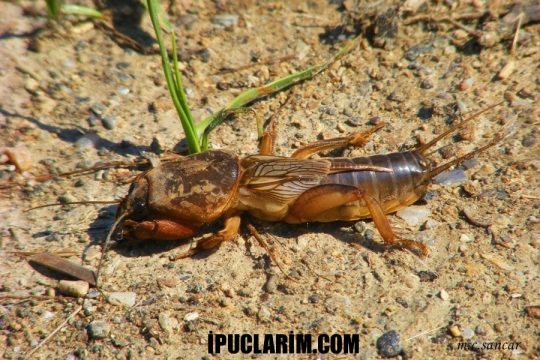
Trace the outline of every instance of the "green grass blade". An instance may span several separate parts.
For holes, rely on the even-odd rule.
[[[49,19],[51,19],[58,20],[60,12],[60,10],[62,5],[60,0],[46,0],[47,14]]]
[[[201,150],[198,137],[194,130],[194,126],[190,119],[184,110],[184,106],[187,107],[187,101],[183,106],[178,95],[184,89],[178,89],[179,84],[175,80],[171,70],[171,66],[166,48],[161,31],[158,15],[158,7],[157,0],[147,0],[147,5],[160,50],[160,52],[164,74],[169,92],[181,121],[182,126],[184,130],[190,153],[197,153]]]
[[[224,121],[223,114],[228,111],[241,108],[252,102],[264,97],[284,90],[302,81],[310,79],[326,69],[332,64],[353,50],[358,43],[359,37],[358,37],[347,42],[336,54],[326,61],[320,64],[312,66],[300,71],[276,80],[268,84],[255,88],[248,89],[240,94],[230,102],[226,106],[222,111],[217,112],[208,117],[196,125],[197,134],[201,137],[203,143],[209,142],[206,138],[210,132],[205,129],[209,128],[213,129],[218,124]]]
[[[78,15],[90,17],[95,17],[97,18],[102,17],[102,14],[98,11],[92,8],[84,6],[72,4],[63,4],[61,8],[62,13],[67,14]]]
[[[176,38],[173,31],[171,33],[171,37],[173,57],[173,77],[175,84],[175,89],[182,108],[187,117],[188,122],[191,126],[191,131],[194,132],[194,121],[188,103],[186,95],[184,90],[182,77],[179,68],[178,57],[176,43]]]

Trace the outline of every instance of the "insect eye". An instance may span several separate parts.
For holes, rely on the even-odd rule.
[[[142,199],[136,199],[133,204],[132,208],[131,217],[134,220],[142,220],[146,217],[147,211],[146,205],[146,201]]]

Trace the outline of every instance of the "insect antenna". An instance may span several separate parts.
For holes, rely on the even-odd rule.
[[[430,170],[427,175],[427,179],[431,179],[449,168],[472,158],[488,149],[507,137],[512,133],[514,122],[510,122],[505,124],[502,131],[497,135],[489,142],[485,145],[472,151],[449,162],[441,165]]]
[[[80,201],[68,202],[64,202],[45,204],[37,206],[24,210],[24,212],[28,212],[36,209],[55,206],[70,205],[82,205],[103,204],[117,204],[121,202],[121,200],[98,200],[96,201]]]
[[[486,108],[479,111],[458,123],[450,127],[442,133],[427,143],[419,146],[415,150],[416,153],[423,154],[431,147],[437,143],[442,139],[455,131],[460,129],[464,127],[467,123],[476,118],[480,115],[502,104],[505,101],[502,101],[491,105]]]
[[[111,228],[106,238],[103,246],[102,251],[98,265],[95,278],[96,278],[96,287],[98,287],[99,281],[99,277],[101,270],[103,261],[109,245],[111,238],[115,231],[118,226],[121,222],[125,218],[131,214],[127,212],[126,212],[116,219]]]

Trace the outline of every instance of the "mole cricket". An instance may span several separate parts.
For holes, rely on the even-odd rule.
[[[342,157],[310,158],[319,152],[351,146],[362,146],[374,132],[385,125],[381,124],[369,130],[348,136],[315,142],[298,149],[290,157],[272,156],[275,133],[273,128],[265,132],[261,140],[260,153],[242,158],[224,150],[211,150],[164,163],[139,175],[132,183],[127,196],[121,201],[114,224],[105,243],[105,251],[112,234],[118,230],[124,240],[130,242],[179,240],[190,238],[200,233],[208,224],[223,223],[222,229],[198,241],[196,245],[176,258],[188,257],[201,250],[216,249],[222,242],[232,240],[239,231],[242,213],[246,212],[259,219],[271,222],[281,221],[292,224],[315,222],[349,221],[371,218],[385,243],[391,246],[414,250],[422,256],[428,256],[428,248],[424,243],[396,237],[386,215],[412,204],[424,195],[433,177],[495,145],[506,136],[507,131],[498,132],[488,143],[462,156],[437,166],[426,152],[441,140],[500,103],[490,106],[453,125],[430,141],[410,151],[350,158]]]

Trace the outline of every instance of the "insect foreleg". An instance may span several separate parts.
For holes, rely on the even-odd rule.
[[[207,238],[201,239],[194,248],[190,249],[184,253],[174,256],[170,257],[171,260],[177,260],[192,256],[193,255],[202,250],[211,250],[216,248],[223,242],[232,240],[237,235],[240,226],[241,220],[240,216],[233,216],[226,219],[224,225],[223,229]]]

